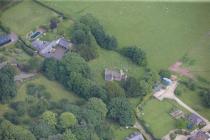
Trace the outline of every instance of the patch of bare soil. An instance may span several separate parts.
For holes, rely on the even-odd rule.
[[[169,69],[170,71],[175,72],[181,75],[181,76],[185,76],[189,78],[193,78],[193,75],[190,71],[190,70],[182,66],[183,63],[179,61],[177,61],[177,62],[170,66]]]

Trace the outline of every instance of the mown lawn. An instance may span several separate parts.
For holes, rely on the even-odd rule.
[[[155,99],[151,99],[144,105],[143,109],[142,114],[143,112],[142,118],[145,122],[147,124],[145,124],[152,133],[157,138],[161,138],[165,135],[171,130],[175,129],[175,119],[172,118],[169,113],[174,108],[178,108],[184,111],[185,113],[185,110],[184,110],[174,102],[172,101],[167,100],[159,101]]]
[[[133,128],[130,128],[128,129],[124,127],[121,127],[117,124],[113,123],[112,122],[111,127],[113,130],[115,138],[115,140],[123,140],[132,133],[137,131],[139,131]]]
[[[195,61],[194,68],[202,71],[206,69],[210,64],[209,60],[210,56],[206,48],[210,45],[200,45],[203,41],[203,36],[209,32],[210,10],[210,3],[191,3],[175,2],[177,3],[169,2],[128,2],[130,1],[123,2],[93,1],[64,1],[60,2],[54,1],[44,1],[44,3],[56,9],[61,11],[70,16],[76,18],[86,13],[91,13],[103,24],[107,32],[114,35],[119,40],[119,47],[123,47],[129,45],[136,45],[143,48],[147,52],[150,66],[154,69],[168,68],[173,63],[182,57],[186,53],[191,53],[192,50]],[[206,76],[210,79],[210,73],[199,72],[194,74],[200,74]],[[200,51],[196,51],[198,47]]]
[[[186,88],[184,88],[184,92],[178,97],[188,105],[198,112],[199,113],[205,117],[209,120],[210,120],[210,108],[208,108],[203,105],[202,98],[199,94],[199,93],[192,91]]]
[[[26,88],[27,84],[31,83],[43,85],[47,88],[46,89],[51,95],[52,100],[57,101],[61,99],[67,99],[73,103],[74,103],[81,100],[81,98],[80,98],[73,93],[70,92],[65,89],[64,88],[64,87],[60,85],[60,84],[55,81],[51,81],[47,79],[42,75],[38,75],[34,80],[28,81],[27,81],[18,88],[18,93],[16,98],[14,99],[17,100],[24,100],[26,96]]]
[[[2,14],[0,19],[4,26],[6,26],[10,28],[12,32],[14,32],[21,36],[25,37],[27,33],[41,25],[49,25],[49,20],[53,17],[57,16],[55,13],[45,8],[44,8],[30,0],[26,0],[10,8],[3,13]]]

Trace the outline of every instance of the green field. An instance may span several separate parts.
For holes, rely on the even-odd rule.
[[[66,2],[45,1],[44,3],[56,9],[61,11],[70,16],[77,17],[86,13],[92,13],[105,26],[105,30],[117,37],[119,43],[119,47],[123,47],[127,45],[136,45],[143,48],[147,52],[150,66],[155,69],[167,68],[168,67],[182,57],[185,53],[189,53],[190,57],[192,54],[195,61],[195,66],[191,67],[193,71],[197,70],[204,71],[210,65],[210,61],[206,61],[210,58],[209,51],[210,49],[208,43],[201,45],[209,38],[205,39],[203,38],[208,32],[210,28],[209,24],[210,18],[208,15],[210,11],[210,3],[180,3],[178,2],[174,3],[164,2],[160,3],[156,2],[98,2],[64,1]],[[199,74],[210,79],[210,75],[209,72],[195,72],[195,74]]]
[[[36,29],[38,26],[43,25],[48,25],[51,18],[56,16],[56,14],[49,10],[45,8],[44,8],[37,4],[31,1],[27,0],[24,1],[10,8],[3,13],[2,14],[0,19],[4,26],[9,27],[13,33],[14,32],[17,33],[17,34],[25,37],[27,33],[28,33],[32,30]]]
[[[165,135],[168,134],[169,131],[175,129],[175,120],[169,115],[170,111],[174,108],[178,108],[182,110],[187,113],[186,110],[185,110],[176,104],[175,102],[166,100],[162,101],[159,101],[155,99],[150,99],[149,102],[148,100],[143,108],[143,109],[142,113],[144,114],[142,117],[146,124],[145,124],[146,126],[152,133],[156,138],[161,138]]]
[[[27,84],[32,83],[36,84],[40,84],[46,87],[46,89],[51,95],[52,100],[57,101],[61,99],[68,99],[70,102],[75,103],[78,101],[82,100],[74,94],[64,89],[65,88],[61,86],[61,85],[54,81],[51,81],[47,79],[43,76],[42,75],[38,75],[35,79],[31,81],[27,81],[18,88],[18,93],[16,98],[14,99],[17,100],[24,100],[26,96],[26,88]]]

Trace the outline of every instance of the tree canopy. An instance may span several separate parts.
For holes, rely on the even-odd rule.
[[[146,54],[142,49],[135,46],[128,46],[130,47],[123,48],[121,52],[122,52],[123,55],[127,57],[133,62],[140,66],[146,66],[147,64],[147,59]]]
[[[118,97],[114,98],[110,101],[109,107],[108,105],[109,110],[108,114],[110,118],[114,120],[119,122],[120,124],[124,126],[128,126],[133,125],[135,116],[134,115],[132,108],[130,104],[126,98]]]
[[[70,127],[71,126],[75,125],[77,123],[77,119],[76,119],[75,115],[69,112],[65,112],[61,114],[59,118],[59,122],[63,129],[64,128],[65,129]]]
[[[36,139],[32,133],[28,130],[22,127],[14,125],[8,121],[6,120],[2,120],[0,123],[0,140],[14,140],[12,139],[19,140],[36,140]]]
[[[11,99],[15,97],[17,93],[16,86],[14,81],[15,71],[13,67],[9,65],[4,66],[1,70],[0,68],[0,92],[1,90],[0,95],[0,102],[3,103],[7,102]]]

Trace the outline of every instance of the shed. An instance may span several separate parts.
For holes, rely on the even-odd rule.
[[[162,83],[167,86],[168,86],[172,84],[172,80],[168,78],[164,77],[163,79],[162,77]]]

